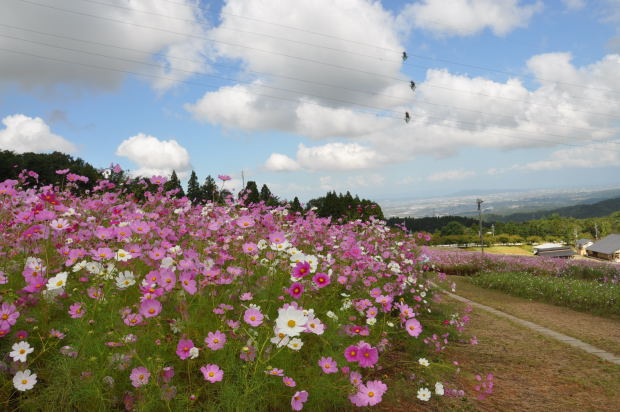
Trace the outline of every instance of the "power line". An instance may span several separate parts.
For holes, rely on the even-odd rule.
[[[395,77],[390,75],[362,70],[351,67],[339,65],[303,57],[256,48],[245,45],[223,41],[199,35],[178,32],[171,30],[124,21],[102,16],[62,8],[50,5],[38,3],[30,0],[12,0],[64,12],[127,25],[164,32],[181,36],[202,39],[235,47],[238,47],[263,53],[275,55],[298,60],[315,64],[319,64],[344,70],[356,72],[398,81],[409,81],[403,77]]]
[[[394,99],[407,103],[411,100],[399,96],[395,96],[381,93],[349,88],[343,86],[304,79],[279,74],[262,72],[249,69],[244,69],[248,72],[287,79],[312,84],[333,88],[337,88],[352,92],[384,97]],[[68,36],[59,35],[26,28],[8,25],[0,23],[0,26],[31,32],[43,35],[75,41],[84,43],[93,44],[150,55],[162,55],[162,53],[154,53],[142,50],[80,39]],[[518,102],[522,102],[538,106],[556,107],[557,106],[536,102],[530,102],[523,100],[508,98],[501,96],[494,96],[469,90],[456,89],[425,82],[424,85],[430,87],[453,91],[460,93],[474,94],[491,98]],[[417,99],[429,105],[448,107],[458,110],[479,113],[484,113],[488,115],[508,117],[512,117],[508,115],[492,114],[474,110],[431,102],[424,99]],[[573,109],[574,111],[587,114],[607,117],[620,120],[620,118],[608,114],[586,111],[577,109]],[[592,129],[573,126],[568,126],[549,123],[542,123],[562,127],[566,127],[588,131],[592,131]],[[202,61],[165,55],[168,58],[199,63],[203,63]],[[237,69],[237,67],[220,63],[213,63],[211,65]],[[34,42],[29,40],[21,39],[19,40]],[[53,48],[59,46],[49,45]],[[204,74],[199,72],[193,74]],[[576,100],[582,100],[578,98],[573,98]]]
[[[520,78],[523,77],[535,79],[546,82],[569,85],[569,86],[614,93],[620,93],[620,90],[593,87],[575,83],[553,80],[531,75],[520,75],[514,72],[502,70],[445,59],[439,58],[429,57],[417,54],[408,53],[408,55],[422,59],[434,61],[438,61],[475,69],[505,74]],[[344,49],[336,48],[288,38],[257,32],[223,26],[219,26],[218,29],[250,34],[304,45],[314,47],[340,52],[383,61],[395,62],[399,62],[402,60],[389,60],[382,57],[378,57]],[[159,13],[112,4],[106,2],[95,0],[82,0],[80,1],[96,4],[153,15],[176,20],[195,23],[195,20],[186,19]],[[417,65],[407,61],[403,63],[416,67],[425,68],[432,68],[431,66]],[[581,98],[594,101],[604,101],[600,99]],[[170,3],[182,5],[187,5],[183,3],[169,1]],[[202,11],[207,11],[204,8],[198,7]],[[292,28],[288,25],[287,28]]]
[[[64,63],[72,65],[77,65],[94,69],[112,71],[151,78],[162,79],[168,80],[174,82],[198,85],[204,86],[210,88],[216,89],[220,87],[212,84],[187,80],[182,80],[163,76],[137,72],[121,69],[106,67],[83,63],[69,61],[62,59],[34,54],[16,50],[0,48],[0,50],[23,55]],[[487,134],[500,136],[520,140],[527,140],[574,147],[587,147],[584,145],[580,145],[543,139],[527,138],[495,132],[484,132]],[[274,96],[243,90],[244,93],[262,97],[270,98],[285,101],[291,101],[298,104],[299,100],[278,96]],[[455,128],[460,131],[464,130],[459,127],[442,124],[428,126]],[[392,118],[402,120],[402,117],[384,115],[381,117]],[[474,127],[478,125],[471,122],[459,121],[454,121],[463,124],[472,124]],[[318,103],[309,101],[308,104],[324,107]],[[591,149],[609,152],[609,150],[605,149],[591,148]],[[427,116],[430,117],[445,120],[435,116]],[[602,144],[611,142],[597,142]],[[464,129],[470,131],[476,131],[474,130]]]

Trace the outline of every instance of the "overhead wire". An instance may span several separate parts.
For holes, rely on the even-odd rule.
[[[251,70],[252,69],[245,69],[247,72],[269,76],[284,78],[290,80],[332,88],[337,88],[351,92],[388,98],[400,101],[404,103],[410,103],[412,99],[382,93],[350,88],[335,84],[326,83],[289,76]],[[122,50],[140,53],[148,56],[155,55],[164,55],[161,53],[153,53],[148,51],[81,39],[15,26],[0,23],[0,27],[6,27],[34,33],[50,37],[70,40],[78,42],[97,45]],[[432,106],[449,108],[465,112],[476,113],[496,117],[501,117],[513,120],[514,116],[498,113],[492,113],[455,106],[433,102],[415,96],[415,102]],[[590,132],[597,129],[575,126],[571,126],[545,122],[539,123],[559,127],[582,130]],[[164,56],[169,59],[188,61],[198,63],[204,63],[198,60],[166,55]],[[608,117],[614,117],[607,114],[584,111],[574,109],[575,111],[580,112]],[[214,66],[230,68],[236,69],[237,67],[220,63],[215,63]],[[33,43],[38,42],[21,38],[16,39]],[[526,102],[535,105],[545,105],[537,102]],[[443,87],[441,86],[429,84],[425,82],[424,85],[428,86]],[[62,47],[44,43],[38,43],[53,47]],[[193,74],[204,74],[201,72],[190,72]],[[447,88],[458,93],[458,89]],[[103,56],[105,57],[116,58],[116,56]],[[5,35],[4,37],[16,38],[11,36]],[[79,50],[65,48],[74,51],[81,51]],[[87,54],[92,52],[82,51]],[[137,63],[144,63],[140,61]]]
[[[118,72],[151,78],[162,79],[174,82],[189,84],[199,85],[215,89],[221,86],[207,83],[188,80],[183,80],[174,78],[122,69],[113,68],[72,61],[15,50],[3,48],[0,47],[0,50],[23,55],[55,61],[67,64],[77,65],[102,70],[113,71]],[[500,136],[518,140],[535,141],[556,145],[560,145],[583,148],[588,146],[550,140],[535,138],[528,138],[495,132],[484,132],[487,134]],[[279,96],[275,96],[243,90],[245,93],[257,96],[298,103],[298,100]],[[462,131],[463,129],[459,127],[443,124],[434,124],[428,126],[435,127],[440,127],[453,128]],[[462,124],[469,124],[475,127],[476,123],[458,120],[454,122]],[[391,116],[385,113],[382,117],[387,117],[402,120],[402,117]],[[599,141],[592,144],[598,144],[615,143],[617,142]],[[599,149],[595,147],[589,147],[590,149],[609,152],[609,149]],[[325,107],[318,103],[308,101],[305,103]],[[426,116],[432,118],[436,118],[444,120],[435,116]],[[467,130],[471,132],[476,130]]]
[[[524,77],[538,80],[542,82],[548,82],[560,84],[564,84],[569,86],[620,94],[620,90],[601,88],[574,83],[543,78],[538,76],[525,74],[519,74],[514,72],[465,63],[458,62],[453,60],[433,57],[429,57],[418,54],[408,53],[409,56],[427,60],[438,61],[475,69],[504,74],[519,78]],[[401,63],[401,59],[397,60],[389,60],[382,57],[374,56],[345,49],[331,47],[293,39],[257,32],[223,26],[219,26],[217,30],[225,30],[256,35],[288,42],[340,52],[383,61],[397,62]],[[113,4],[107,2],[96,0],[82,0],[80,1],[96,4],[153,15],[176,20],[194,23],[195,21],[165,14]],[[434,67],[416,64],[408,60],[403,64],[421,68],[432,68]],[[163,0],[171,3],[188,6],[187,4],[176,2],[171,2],[168,0]],[[581,98],[596,101],[601,101],[601,99]],[[200,11],[206,11],[206,9],[199,7]],[[285,27],[291,29],[290,25]],[[237,18],[242,16],[235,15]]]

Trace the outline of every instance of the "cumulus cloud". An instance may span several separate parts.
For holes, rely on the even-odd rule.
[[[0,16],[0,34],[11,37],[0,37],[0,48],[73,62],[72,64],[42,59],[26,55],[0,51],[0,84],[16,84],[27,90],[54,90],[61,85],[70,85],[78,88],[111,90],[119,87],[126,74],[116,71],[92,69],[79,64],[86,64],[167,77],[150,80],[156,89],[164,90],[177,84],[174,80],[182,80],[192,75],[186,71],[208,71],[207,58],[210,48],[208,40],[195,36],[203,36],[207,30],[197,2],[190,0],[180,0],[171,3],[165,0],[110,0],[106,2],[117,7],[100,4],[67,0],[48,0],[40,3],[58,8],[103,17],[101,19],[16,1],[4,2]],[[107,55],[113,58],[97,56],[51,47],[58,46]],[[160,27],[168,31],[150,29],[138,26]],[[131,24],[123,24],[104,19],[123,20]],[[144,53],[119,48],[115,46],[143,51]],[[183,33],[189,36],[180,36],[171,32]],[[87,43],[78,40],[101,43],[97,44]],[[18,28],[26,28],[40,32],[24,30]]]
[[[191,169],[190,157],[188,151],[175,140],[160,140],[155,137],[141,133],[123,141],[118,147],[116,151],[116,155],[125,157],[137,165],[139,168],[131,173],[135,176],[170,175],[174,169],[179,175],[183,175]]]
[[[586,6],[586,4],[585,0],[562,0],[565,6],[568,10],[579,10]]]
[[[73,153],[77,152],[76,146],[69,141],[51,132],[50,127],[39,117],[32,118],[22,114],[15,114],[3,118],[2,121],[4,128],[0,130],[0,150],[12,150],[17,153],[32,152],[36,153],[41,152],[58,151],[68,153]]]
[[[468,36],[475,35],[488,27],[495,35],[502,36],[519,27],[526,27],[533,15],[542,10],[543,6],[542,2],[526,3],[520,0],[422,0],[411,4],[406,7],[399,17],[400,24],[430,31],[441,36]]]
[[[533,162],[521,166],[522,169],[534,171],[570,168],[594,168],[620,166],[620,140],[617,140],[608,142],[591,144],[580,147],[568,148],[555,151],[545,160]]]
[[[447,170],[432,174],[427,177],[427,180],[431,182],[438,182],[460,180],[466,179],[476,175],[476,172],[459,169],[457,170]]]
[[[285,155],[277,153],[272,153],[265,163],[265,168],[270,171],[280,172],[283,171],[292,171],[300,169],[300,165],[296,161]]]

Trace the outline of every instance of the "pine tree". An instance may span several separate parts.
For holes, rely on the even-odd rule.
[[[200,196],[201,200],[209,201],[214,202],[219,200],[218,191],[216,183],[214,179],[209,175],[205,180],[203,184],[200,189]]]
[[[265,183],[263,185],[260,191],[260,200],[268,204],[272,198],[272,194],[270,190]]]
[[[164,184],[164,190],[169,191],[177,189],[176,197],[182,197],[184,196],[184,192],[175,170],[174,169],[170,177],[169,181]]]
[[[187,196],[194,204],[199,203],[202,199],[200,187],[198,181],[198,177],[193,169],[187,186]]]
[[[246,185],[246,187],[243,193],[247,195],[246,204],[257,203],[259,203],[261,199],[259,193],[256,182],[254,181],[248,181]]]
[[[297,196],[295,196],[290,208],[292,212],[300,212],[303,210],[299,200]]]

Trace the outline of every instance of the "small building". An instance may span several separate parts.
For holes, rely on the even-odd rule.
[[[575,246],[579,255],[584,256],[587,254],[586,249],[587,247],[591,246],[594,242],[589,239],[581,239],[577,240]]]
[[[611,234],[595,242],[586,248],[587,255],[593,257],[597,258],[616,262],[620,262],[620,234]]]
[[[557,258],[570,259],[576,254],[571,247],[559,244],[548,243],[545,244],[534,246],[534,255],[545,257]]]

